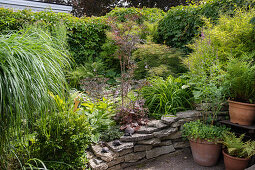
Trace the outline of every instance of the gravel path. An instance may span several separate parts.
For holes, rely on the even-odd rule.
[[[185,150],[175,154],[170,154],[164,155],[155,159],[155,160],[142,164],[137,165],[132,167],[127,168],[124,170],[224,170],[224,162],[222,157],[220,157],[220,160],[216,166],[210,167],[203,167],[197,164],[193,161],[192,155],[189,148]]]

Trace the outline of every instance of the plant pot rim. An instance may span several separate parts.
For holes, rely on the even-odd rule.
[[[200,138],[194,139],[190,138],[189,141],[191,142],[203,144],[212,145],[213,145],[221,144],[217,142],[220,140],[215,139],[211,142],[206,139],[198,139]]]
[[[228,154],[227,153],[224,148],[222,151],[223,155],[232,159],[243,161],[246,160],[250,160],[250,158],[242,158],[231,156]]]
[[[246,103],[242,102],[239,102],[231,100],[227,100],[229,104],[230,103],[233,103],[242,105],[251,106],[255,107],[255,104]]]

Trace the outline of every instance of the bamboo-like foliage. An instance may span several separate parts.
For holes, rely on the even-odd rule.
[[[3,153],[10,140],[22,134],[26,130],[31,128],[33,123],[37,117],[43,116],[51,107],[51,102],[49,95],[49,90],[55,94],[61,95],[66,88],[66,83],[64,74],[62,69],[69,65],[68,54],[65,48],[65,36],[66,38],[65,28],[61,26],[56,27],[56,31],[52,30],[52,36],[48,33],[37,27],[33,26],[25,29],[19,32],[0,36],[0,135],[0,153]],[[0,154],[0,160],[3,160],[3,154]]]

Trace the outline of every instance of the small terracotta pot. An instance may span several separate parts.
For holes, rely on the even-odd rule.
[[[246,126],[252,125],[255,119],[255,104],[252,104],[237,102],[229,100],[228,100],[229,104],[229,108],[230,122],[235,123],[242,125],[248,125]]]
[[[234,157],[229,155],[223,150],[222,152],[224,156],[224,160],[225,168],[227,170],[245,170],[243,169],[247,168],[248,164],[250,159],[248,158],[242,158]]]
[[[193,141],[195,140],[190,140],[190,144],[194,161],[200,165],[205,166],[211,166],[215,165],[218,161],[221,151],[221,144],[216,144],[212,142],[209,142],[205,140],[199,140]]]

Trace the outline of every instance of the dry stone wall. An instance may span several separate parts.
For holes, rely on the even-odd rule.
[[[91,146],[91,152],[88,152],[89,164],[90,168],[94,170],[106,170],[104,169],[115,170],[122,169],[126,167],[141,163],[155,158],[161,155],[170,153],[190,146],[187,141],[183,141],[181,135],[181,129],[183,124],[192,120],[198,119],[201,117],[201,113],[198,111],[186,111],[184,112],[178,112],[176,116],[170,115],[163,116],[160,120],[152,120],[145,126],[140,127],[140,129],[130,136],[122,136],[119,141],[120,141],[119,145],[115,145],[113,141],[106,143],[106,147],[99,144]]]
[[[188,110],[190,111],[178,112],[176,116],[170,115],[166,115],[161,118],[161,120],[152,120],[148,122],[146,126],[143,126],[131,136],[122,136],[119,141],[119,145],[115,145],[116,141],[113,141],[105,144],[105,146],[99,145],[99,144],[91,146],[91,152],[88,152],[89,164],[90,168],[94,170],[103,170],[107,169],[112,170],[117,170],[145,162],[155,158],[161,155],[177,152],[182,149],[189,147],[188,141],[183,141],[181,134],[182,125],[187,122],[194,120],[200,119],[202,115],[201,111],[193,110]],[[219,114],[226,116],[226,111]],[[102,151],[108,151],[105,153]],[[221,119],[223,117],[218,117]]]

